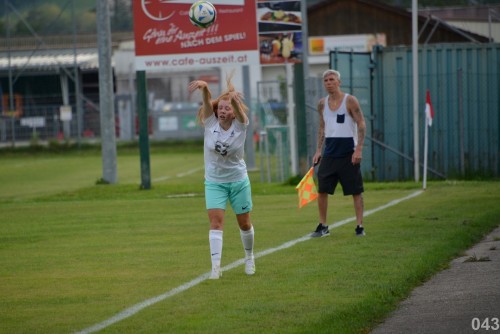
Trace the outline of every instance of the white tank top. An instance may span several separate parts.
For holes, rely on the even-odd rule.
[[[328,100],[329,96],[325,98],[323,117],[325,124],[325,147],[323,155],[326,156],[331,156],[335,158],[340,158],[352,155],[357,144],[357,126],[347,110],[346,103],[349,94],[345,93],[343,99],[339,108],[334,111],[329,108]]]

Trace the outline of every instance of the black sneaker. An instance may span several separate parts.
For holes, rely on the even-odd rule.
[[[329,236],[330,233],[327,225],[322,225],[320,222],[317,227],[315,231],[309,236],[314,237],[322,237]]]
[[[364,236],[365,234],[364,229],[363,227],[358,225],[355,230],[356,234],[356,236]]]

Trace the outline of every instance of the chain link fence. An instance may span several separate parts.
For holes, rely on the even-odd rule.
[[[3,112],[0,121],[0,146],[20,146],[45,144],[53,142],[91,142],[100,140],[101,131],[99,107],[98,103],[94,103],[96,97],[85,96],[82,111],[78,110],[76,104],[65,105],[41,103],[37,105],[36,101],[22,101],[14,112]],[[199,103],[173,103],[149,110],[149,132],[151,140],[164,140],[203,139],[203,130],[196,120]],[[115,133],[118,141],[138,141],[138,119],[133,97],[129,95],[115,96]],[[50,101],[51,97],[47,96],[40,96],[36,99]]]
[[[257,84],[258,92],[258,135],[261,181],[264,182],[283,182],[290,177],[290,171],[291,157],[290,147],[289,128],[287,124],[287,96],[286,83],[282,80],[276,81],[262,81]]]

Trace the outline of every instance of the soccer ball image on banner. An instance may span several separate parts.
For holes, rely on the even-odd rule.
[[[213,4],[207,1],[196,1],[191,7],[189,11],[189,18],[192,24],[200,28],[207,28],[215,22],[216,18],[216,10]]]

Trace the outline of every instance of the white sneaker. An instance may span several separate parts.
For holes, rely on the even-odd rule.
[[[212,268],[212,271],[210,276],[209,279],[219,279],[222,275],[222,271],[221,271],[219,266],[216,266]]]
[[[254,275],[256,271],[254,257],[252,256],[245,259],[245,273],[248,275]]]

